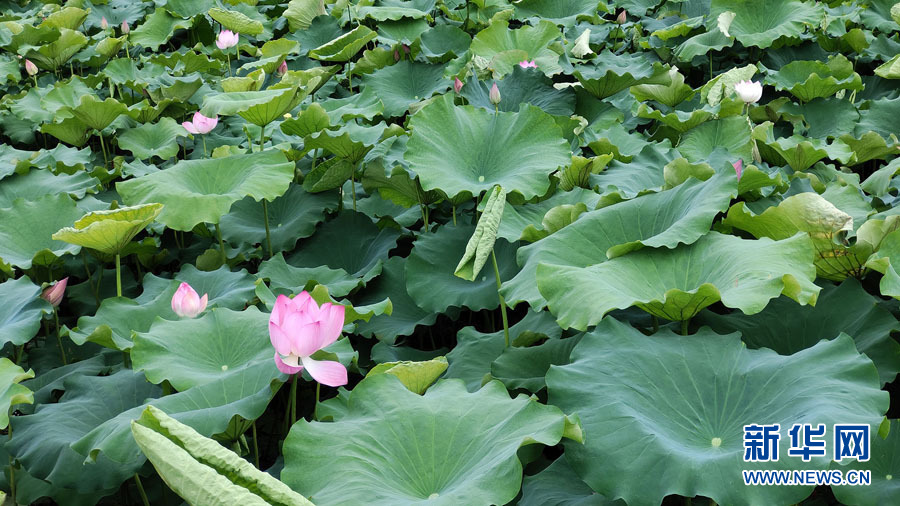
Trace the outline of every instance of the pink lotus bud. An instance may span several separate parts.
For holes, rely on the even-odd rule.
[[[107,19],[104,17],[102,17],[101,20],[101,29],[106,30],[108,29],[109,25]]]
[[[287,73],[288,69],[286,61],[283,61],[280,65],[276,71],[276,75],[280,77],[285,75]]]
[[[742,166],[742,161],[740,158],[738,161],[733,163],[733,166],[735,170],[737,175],[737,179],[740,180],[742,174],[743,164]]]
[[[219,49],[224,50],[234,46],[238,44],[239,40],[239,34],[235,32],[228,30],[222,30],[218,35],[216,41],[216,45]]]
[[[316,352],[332,344],[340,337],[345,317],[345,307],[325,302],[320,307],[305,290],[292,299],[280,294],[277,298],[269,320],[270,340],[275,350],[274,360],[278,369],[285,374],[297,374],[305,368],[316,382],[335,387],[347,384],[347,370],[343,365],[336,361],[315,360],[310,357]]]
[[[187,283],[182,282],[172,298],[171,305],[173,311],[180,317],[194,318],[206,309],[208,300],[208,294],[204,294],[202,298],[198,296],[197,292]]]
[[[501,97],[499,89],[495,81],[492,86],[489,93],[489,99],[492,104],[496,106],[501,102]]]
[[[182,125],[189,133],[197,135],[198,134],[206,134],[213,130],[217,125],[218,121],[217,116],[210,118],[203,115],[198,111],[193,116],[192,121],[188,122],[183,122]]]
[[[406,44],[405,43],[401,45],[405,55],[409,55],[410,53],[410,47]]]
[[[455,92],[458,94],[460,93],[464,83],[457,77],[458,78],[454,78],[454,82],[453,87]]]
[[[396,62],[400,60],[400,55],[398,50],[394,50],[393,55],[393,57],[395,61]]]
[[[519,66],[523,68],[523,69],[532,68],[537,68],[536,62],[533,60],[529,61],[527,60],[523,60],[523,61],[519,63]]]
[[[47,288],[42,292],[41,297],[48,302],[55,308],[59,306],[63,298],[69,277],[66,277]]]
[[[626,21],[626,17],[627,15],[626,10],[623,9],[619,14],[616,19],[616,23],[621,25],[625,23]]]
[[[34,63],[27,59],[25,59],[25,69],[28,75],[30,76],[34,76],[38,73],[38,69]]]
[[[121,25],[121,30],[123,34],[129,34],[130,32],[130,28],[128,23],[127,20],[123,20],[123,21]]]

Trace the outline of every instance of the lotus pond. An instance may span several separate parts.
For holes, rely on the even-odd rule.
[[[893,0],[71,0],[3,1],[0,17],[0,431],[0,494],[7,504],[114,505],[659,505],[900,504],[900,143],[900,5]],[[789,483],[761,485],[746,481],[767,474],[790,477]]]

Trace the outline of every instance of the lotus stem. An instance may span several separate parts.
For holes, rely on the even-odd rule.
[[[104,159],[104,169],[108,169],[108,161],[107,154],[103,137],[102,132],[98,132],[100,140],[101,146],[102,151]]]
[[[261,470],[260,463],[260,459],[258,446],[257,439],[257,430],[255,420],[253,420],[251,426],[252,427],[253,445],[256,467]]]
[[[420,210],[423,218],[424,230],[427,232],[429,229],[428,217],[426,209],[426,206],[420,204]]]
[[[491,254],[492,262],[494,270],[497,286],[499,302],[500,302],[501,314],[503,324],[505,343],[506,348],[510,346],[509,325],[508,326],[507,310],[505,300],[500,291],[502,283],[494,250],[492,249]]]
[[[97,303],[99,306],[100,302],[98,292],[95,286],[93,281],[91,272],[88,265],[86,258],[85,250],[82,248],[81,255],[85,271],[88,277],[89,284],[92,292]]]
[[[122,297],[121,277],[120,254],[116,253],[115,259],[116,275],[116,281],[117,297]]]
[[[16,487],[14,469],[14,461],[12,455],[9,455],[9,463],[10,477],[9,481],[10,489],[10,494],[12,499],[13,504],[17,504],[16,497]],[[8,437],[11,441],[13,431],[11,422],[8,427]]]
[[[35,74],[34,76],[32,76],[34,84],[34,88],[38,88],[38,84],[37,77]]]
[[[54,312],[54,318],[57,338],[60,350],[61,359],[63,365],[67,365],[67,361],[60,332],[59,322],[58,315],[58,310],[54,307],[53,314]]]
[[[203,155],[204,159],[206,156],[207,158],[206,134],[205,136],[204,134],[202,138],[203,146]]]
[[[681,333],[684,337],[688,335],[688,328],[690,320],[690,318],[681,321]]]
[[[321,385],[317,381],[316,386],[316,392],[314,410],[313,415],[313,419],[317,421],[318,421],[318,409],[320,397],[320,389]]]
[[[352,59],[348,61],[348,82],[349,90],[351,94],[353,93],[352,82]]]
[[[221,226],[218,222],[216,225],[216,231],[222,257],[224,264],[227,260],[227,257],[224,244],[222,237],[221,230]],[[270,255],[271,257],[271,252]]]
[[[141,497],[144,506],[150,506],[150,503],[141,482],[139,475],[136,472],[134,475],[134,479],[137,486],[138,491]]]
[[[288,431],[296,422],[296,403],[297,381],[297,374],[293,374],[291,379],[290,398],[289,400],[290,404],[289,411],[290,409],[290,426],[288,427]]]
[[[227,62],[227,67],[229,76],[230,78],[232,74],[231,72],[230,57],[230,53],[226,52]]]
[[[653,334],[655,334],[659,329],[659,320],[657,316],[656,315],[652,315]]]
[[[273,252],[271,244],[269,222],[267,201],[263,198],[262,203],[264,218],[264,223],[266,235],[266,242],[268,254],[269,258],[273,256]]]
[[[457,224],[456,215],[456,206],[454,205],[452,205],[452,221],[454,226],[458,225]]]

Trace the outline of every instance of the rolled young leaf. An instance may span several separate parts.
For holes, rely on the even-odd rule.
[[[498,184],[490,191],[484,211],[479,220],[475,230],[466,247],[465,253],[456,268],[454,275],[473,282],[483,267],[493,249],[506,200],[505,193]]]

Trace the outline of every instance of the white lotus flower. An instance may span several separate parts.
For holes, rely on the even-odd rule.
[[[734,85],[734,89],[740,99],[744,102],[748,104],[757,102],[762,97],[762,87],[761,83],[747,80],[745,81],[741,81]]]

